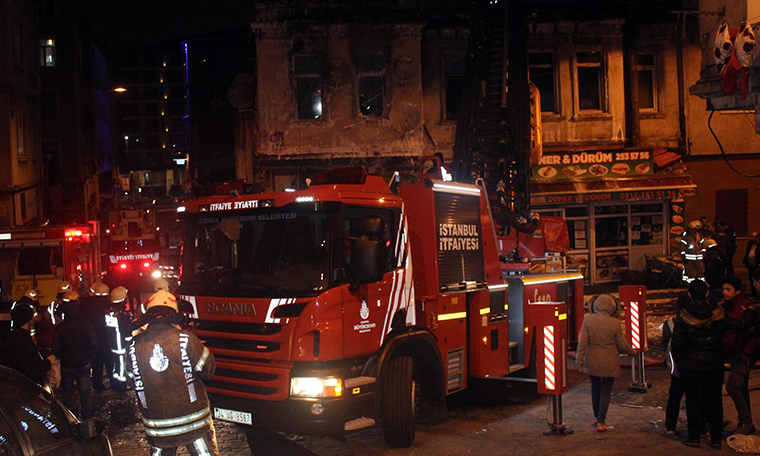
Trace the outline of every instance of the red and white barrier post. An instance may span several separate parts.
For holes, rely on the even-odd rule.
[[[567,303],[548,302],[546,303],[531,303],[531,310],[535,316],[537,349],[537,374],[538,392],[547,395],[547,420],[550,430],[543,435],[570,435],[573,431],[564,426],[562,407],[562,393],[568,390],[567,377]]]
[[[632,359],[632,382],[628,388],[630,391],[646,392],[653,386],[645,381],[644,354],[648,348],[647,325],[646,294],[646,289],[644,286],[630,285],[619,286],[619,295],[621,303],[625,306],[626,337],[629,344],[636,351],[636,355]]]

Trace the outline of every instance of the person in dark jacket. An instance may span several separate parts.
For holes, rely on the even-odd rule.
[[[5,365],[16,370],[32,379],[43,387],[47,385],[47,372],[52,368],[49,360],[41,356],[30,334],[30,326],[35,314],[34,307],[28,304],[16,302],[11,310],[12,327],[8,337],[3,347],[2,360]]]
[[[97,336],[99,349],[96,357],[92,362],[92,381],[93,389],[98,393],[102,392],[106,388],[103,382],[103,377],[104,367],[107,376],[109,377],[113,371],[113,357],[110,348],[106,323],[106,314],[110,306],[109,293],[108,285],[98,282],[91,287],[90,296],[86,297],[81,300],[81,312],[83,319],[91,324]]]
[[[133,381],[148,442],[152,447],[151,454],[174,455],[178,446],[185,446],[192,455],[210,455],[219,456],[208,399],[202,380],[210,380],[215,370],[214,356],[195,335],[179,328],[178,324],[184,317],[178,311],[176,298],[169,292],[162,290],[152,295],[146,306],[146,313],[132,326],[141,330],[136,331],[128,350],[128,360],[129,375]]]
[[[113,362],[113,369],[110,380],[113,390],[122,395],[127,391],[127,383],[126,350],[131,340],[131,335],[129,330],[129,326],[133,319],[133,313],[127,308],[128,290],[122,286],[113,289],[110,294],[109,306],[106,312],[105,319],[109,348]]]
[[[744,256],[742,261],[743,265],[747,268],[749,277],[752,277],[755,270],[757,270],[760,265],[760,249],[757,247],[760,246],[760,237],[757,232],[753,232],[750,236],[747,245]],[[753,282],[750,283],[751,289],[751,293],[753,297],[758,296],[758,289],[755,287]]]
[[[736,234],[732,227],[724,222],[718,216],[714,220],[714,231],[712,238],[717,242],[718,246],[725,255],[726,257],[726,265],[727,273],[734,276],[733,259],[737,249],[736,242]]]
[[[669,369],[671,376],[671,380],[668,399],[666,409],[666,418],[665,422],[666,432],[670,435],[675,435],[680,408],[681,400],[684,394],[683,384],[680,377],[677,366],[673,360],[671,342],[676,320],[679,312],[685,308],[691,301],[688,297],[683,298],[679,297],[677,304],[677,314],[663,323],[662,330],[662,346],[666,353],[666,363]]]
[[[704,258],[705,267],[704,278],[710,289],[720,289],[726,274],[726,264],[727,260],[725,254],[720,248],[715,240],[711,239],[706,239],[703,244],[705,249]]]
[[[91,363],[98,353],[98,339],[92,325],[80,317],[80,306],[77,292],[69,291],[64,295],[62,304],[63,320],[60,324],[56,326],[53,341],[53,353],[61,359],[61,389],[64,404],[73,411],[76,404],[73,390],[75,382],[79,392],[81,407],[81,420],[92,418],[91,376]]]
[[[725,328],[724,312],[721,307],[713,309],[706,301],[708,289],[706,283],[700,280],[696,280],[689,284],[689,293],[693,300],[679,313],[675,323],[671,343],[671,351],[683,383],[686,399],[688,438],[683,444],[694,447],[699,447],[702,424],[706,422],[709,426],[710,438],[710,446],[720,449],[723,429],[722,390],[724,367],[723,337]]]
[[[723,282],[723,299],[721,303],[727,318],[727,325],[723,341],[726,361],[730,363],[731,369],[726,384],[726,391],[732,399],[736,408],[739,421],[735,433],[740,434],[753,434],[756,430],[752,420],[749,392],[748,385],[751,368],[754,364],[755,339],[752,335],[751,329],[755,326],[756,312],[742,292],[742,280],[735,276],[726,276]]]

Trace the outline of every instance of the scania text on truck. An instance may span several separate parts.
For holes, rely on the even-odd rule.
[[[187,202],[182,208],[188,226],[183,249],[179,297],[192,305],[194,331],[215,354],[218,370],[207,386],[216,418],[273,430],[316,435],[335,435],[380,423],[387,443],[398,448],[413,444],[416,420],[444,418],[446,410],[445,396],[466,389],[470,380],[499,378],[530,366],[533,332],[521,296],[533,296],[532,286],[542,286],[541,296],[556,300],[558,295],[576,303],[578,274],[555,274],[535,283],[515,284],[515,320],[507,304],[508,284],[502,275],[495,234],[485,193],[479,186],[426,179],[422,183],[401,185],[397,196],[380,177],[367,175],[360,167],[324,172],[314,177],[308,189],[256,195],[218,195]]]

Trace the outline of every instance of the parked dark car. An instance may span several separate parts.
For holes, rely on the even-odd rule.
[[[0,455],[17,456],[41,456],[45,455],[66,456],[112,456],[112,450],[108,438],[96,429],[93,421],[81,422],[64,406],[32,380],[9,368],[0,365]]]

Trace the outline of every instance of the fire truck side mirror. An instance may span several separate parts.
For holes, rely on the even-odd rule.
[[[375,283],[381,281],[383,277],[384,267],[384,253],[385,247],[383,242],[378,239],[352,239],[351,282],[349,290],[353,291],[363,284]]]

